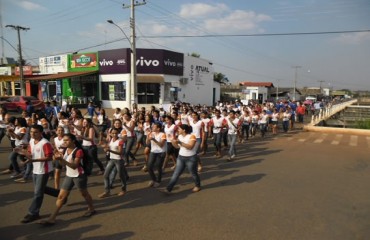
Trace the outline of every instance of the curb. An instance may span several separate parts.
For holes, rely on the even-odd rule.
[[[311,126],[307,125],[303,127],[303,131],[319,132],[326,133],[346,134],[364,135],[369,136],[370,136],[370,130],[363,129],[359,129],[341,128],[325,127],[315,126]]]

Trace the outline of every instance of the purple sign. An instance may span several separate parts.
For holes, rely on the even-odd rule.
[[[100,74],[110,74],[125,73],[129,73],[130,71],[130,50],[128,49],[115,49],[113,50],[109,50],[99,51],[99,70]]]
[[[165,50],[157,49],[136,49],[136,59],[137,73],[154,74],[165,74],[183,76],[183,69],[184,57],[182,53],[179,53]],[[100,74],[130,73],[130,56],[131,54],[130,49],[116,49],[114,50],[107,50],[99,52],[99,60]]]
[[[163,74],[176,75],[183,76],[183,67],[184,57],[182,53],[179,53],[165,50],[157,49],[137,49],[136,53],[137,59],[136,58],[137,73],[152,73]]]

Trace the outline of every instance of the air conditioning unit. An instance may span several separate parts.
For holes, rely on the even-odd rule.
[[[180,84],[184,85],[188,83],[188,78],[180,78],[179,83],[180,81]]]

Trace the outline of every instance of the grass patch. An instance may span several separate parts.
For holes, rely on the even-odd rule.
[[[356,123],[354,127],[354,128],[361,129],[370,129],[370,120],[358,120],[360,121],[356,121]]]

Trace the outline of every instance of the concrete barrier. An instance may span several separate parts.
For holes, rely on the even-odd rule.
[[[323,127],[319,126],[305,125],[303,128],[304,131],[319,132],[326,133],[345,134],[362,135],[366,136],[370,136],[370,130],[362,129],[344,128]]]

